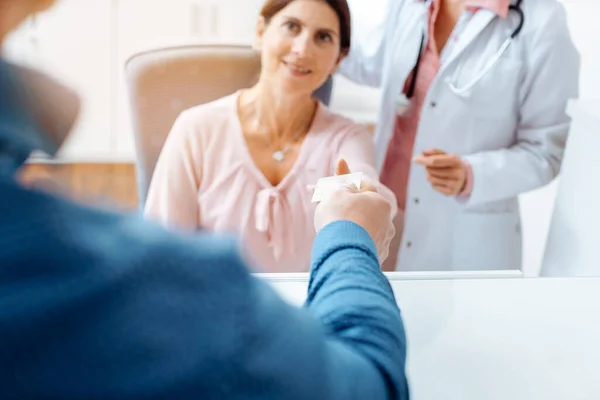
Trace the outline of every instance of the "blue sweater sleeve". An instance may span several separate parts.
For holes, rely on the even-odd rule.
[[[374,247],[368,235],[356,225],[342,222],[328,225],[316,238],[308,301],[305,308],[293,307],[282,300],[268,284],[250,275],[238,253],[236,242],[225,238],[177,236],[133,218],[105,214],[2,186],[7,212],[0,214],[0,374],[0,399],[26,399],[228,399],[408,399],[404,374],[405,344],[403,325],[390,287],[379,268]]]
[[[329,336],[335,337],[338,344],[342,345],[357,358],[354,363],[345,363],[337,373],[341,376],[357,376],[355,381],[338,379],[343,396],[338,398],[370,398],[373,393],[386,393],[380,398],[409,399],[408,385],[405,374],[406,340],[403,324],[392,289],[387,279],[381,272],[375,245],[365,230],[358,225],[348,222],[337,222],[325,227],[318,235],[313,246],[311,278],[306,306],[325,326]],[[374,372],[378,376],[368,380],[364,379]]]

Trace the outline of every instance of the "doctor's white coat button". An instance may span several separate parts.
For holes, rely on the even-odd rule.
[[[412,242],[410,241],[409,240],[406,244],[407,248],[410,248],[412,246]]]
[[[434,108],[438,105],[437,104],[435,101],[432,101],[430,104],[431,107]]]
[[[420,202],[419,198],[414,198],[414,203],[418,205]]]

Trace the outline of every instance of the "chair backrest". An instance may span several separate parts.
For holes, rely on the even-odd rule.
[[[249,46],[215,45],[197,45],[153,50],[134,55],[126,62],[125,69],[130,102],[136,157],[136,170],[139,205],[143,206],[158,157],[175,120],[182,111],[193,106],[209,102],[233,93],[240,89],[252,86],[258,79],[260,71],[260,55]],[[331,79],[314,94],[324,103],[328,105],[332,87]]]
[[[212,101],[254,84],[260,71],[260,59],[258,53],[249,46],[202,46],[198,45],[154,50],[134,55],[127,62],[125,68],[129,94],[133,131],[135,143],[138,195],[140,205],[144,204],[152,175],[159,155],[175,120],[182,111],[193,106]]]

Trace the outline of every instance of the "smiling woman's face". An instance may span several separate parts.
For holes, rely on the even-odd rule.
[[[341,60],[340,41],[340,21],[335,11],[325,2],[318,0],[294,0],[267,21],[261,18],[258,23],[257,36],[258,46],[261,52],[262,65],[261,78],[277,85],[284,91],[291,94],[311,94],[322,85],[329,75],[333,73]]]

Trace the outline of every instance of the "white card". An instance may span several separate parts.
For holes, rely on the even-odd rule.
[[[353,183],[359,190],[361,183],[363,174],[364,173],[360,172],[353,173],[344,175],[339,175],[321,178],[318,180],[311,201],[316,202],[322,201],[331,191],[337,188],[347,186]]]

